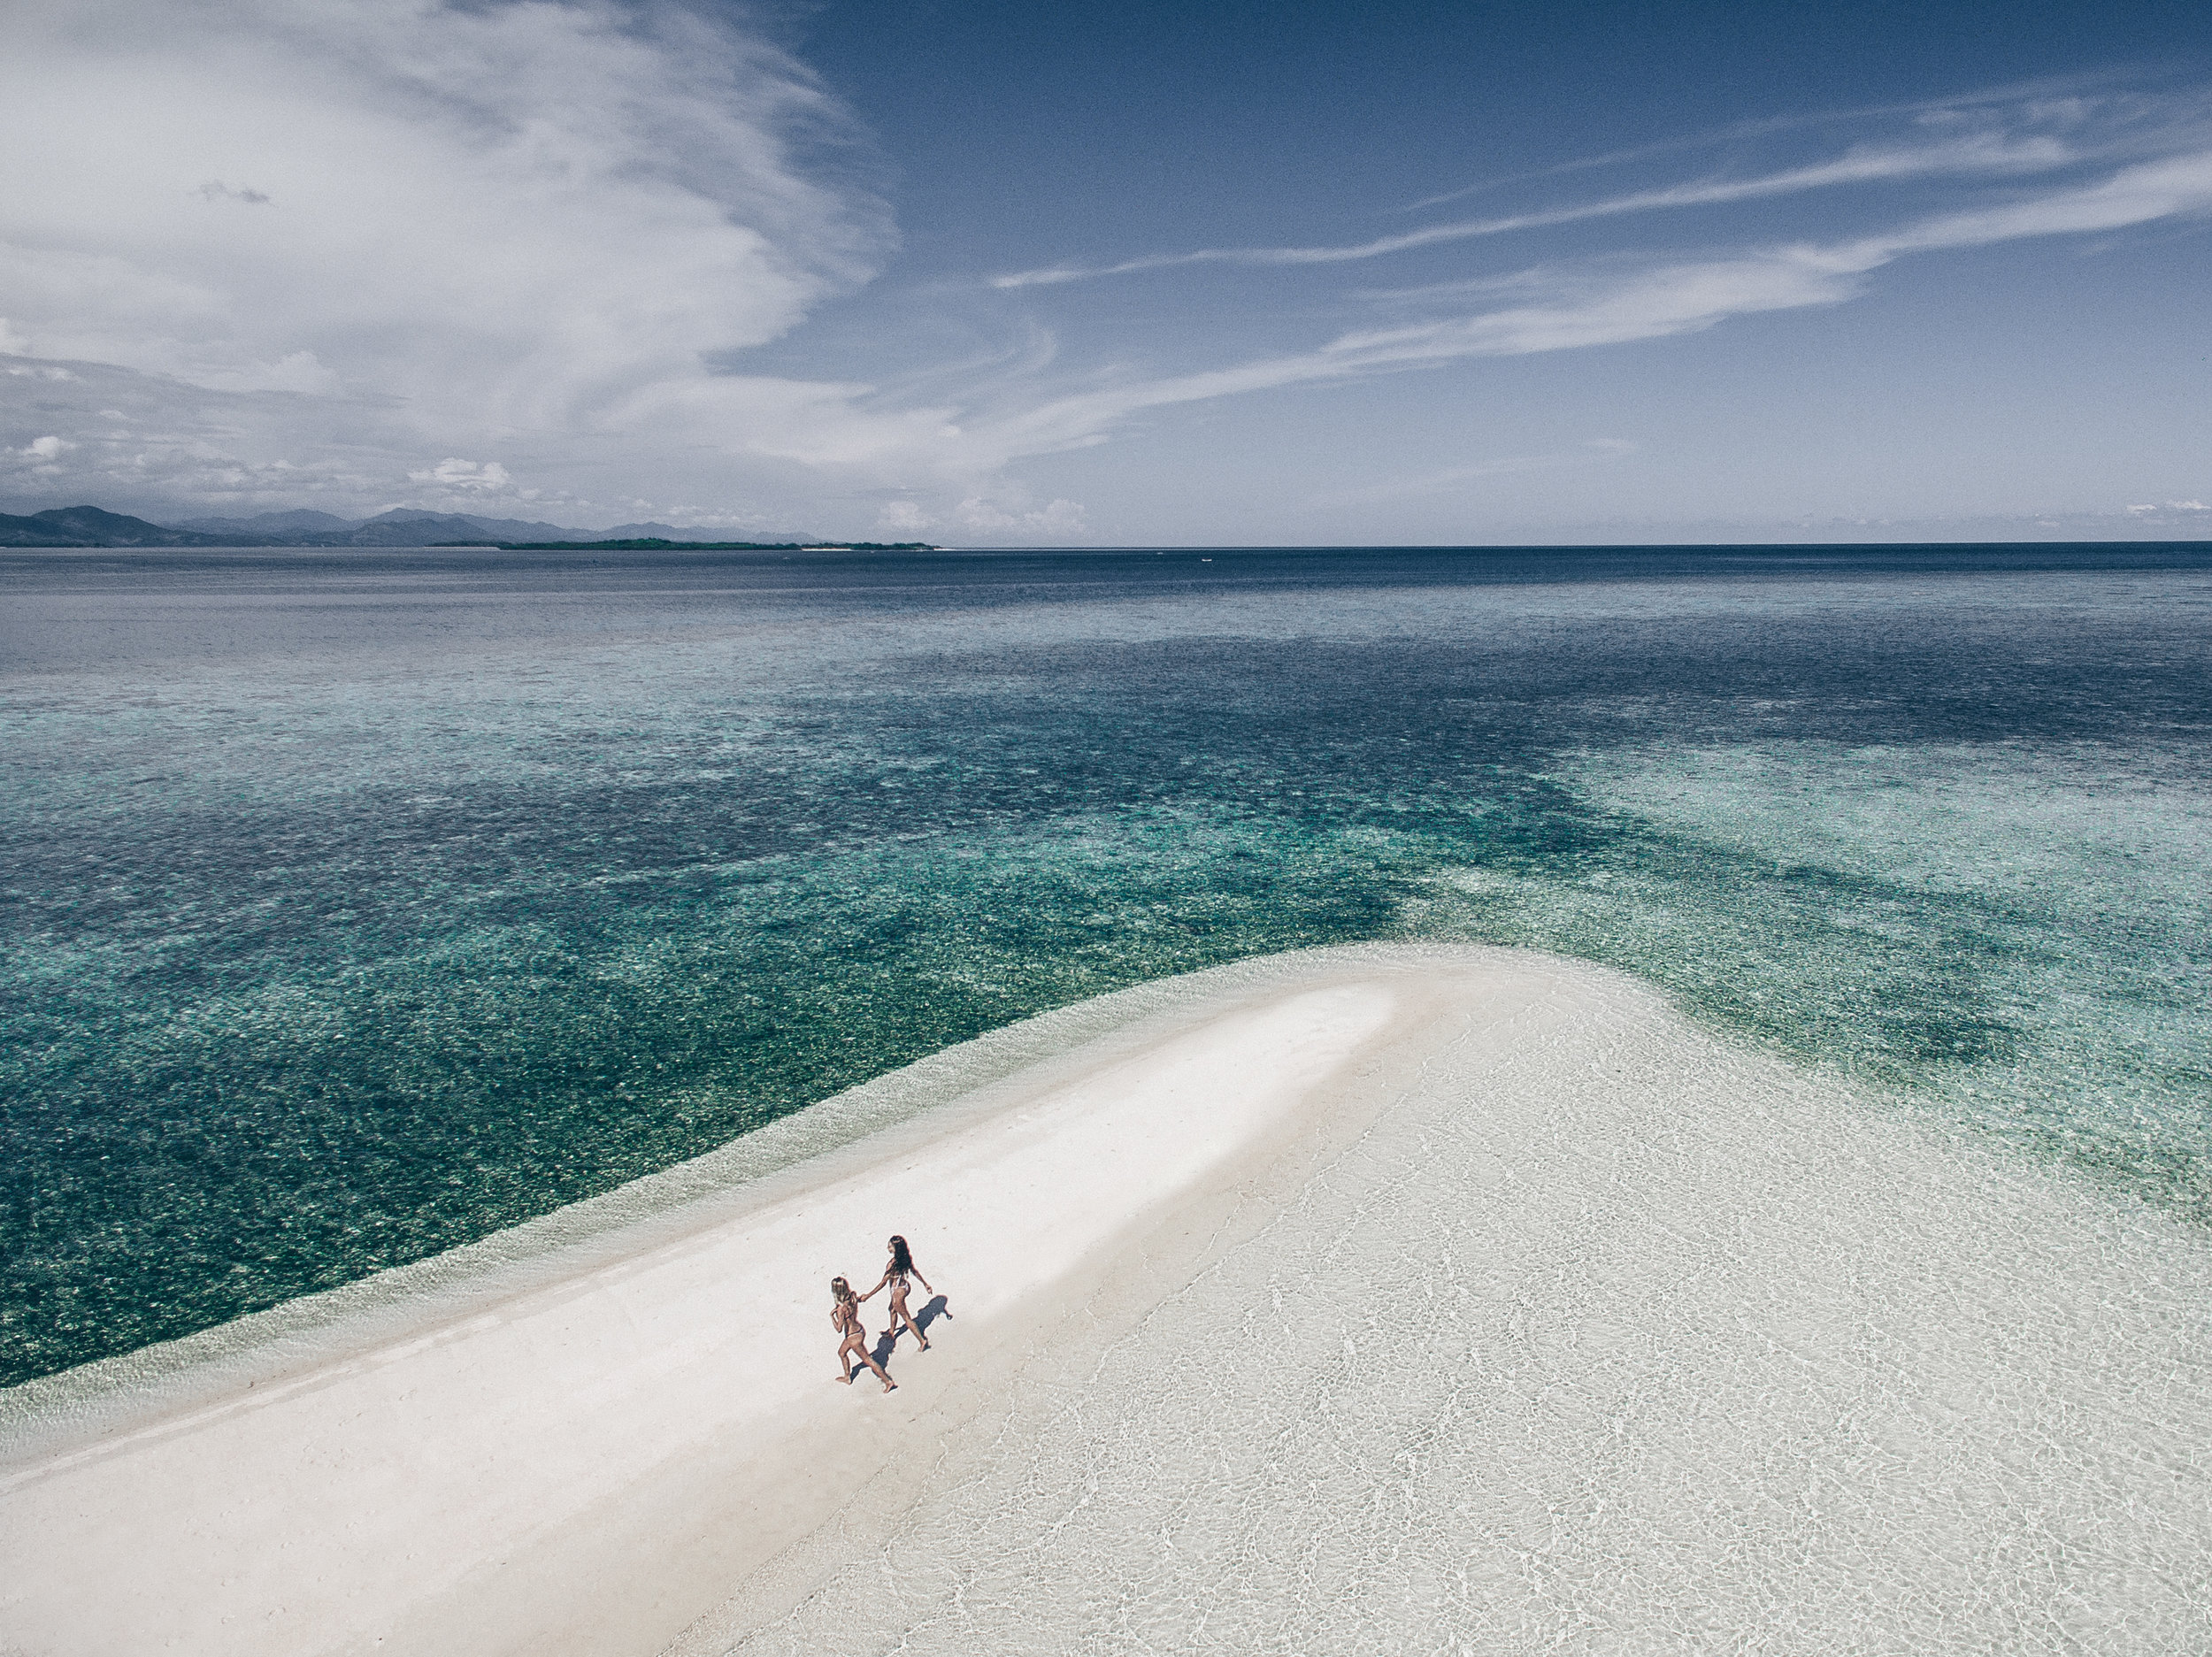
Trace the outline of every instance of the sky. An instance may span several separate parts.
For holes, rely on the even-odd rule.
[[[2191,4],[1904,5],[1271,4],[1050,6],[964,0],[835,0],[780,7],[602,0],[9,0],[0,26],[0,510],[91,502],[170,522],[307,507],[355,518],[399,505],[595,527],[648,519],[720,529],[993,545],[1363,544],[2212,535],[2212,7]]]

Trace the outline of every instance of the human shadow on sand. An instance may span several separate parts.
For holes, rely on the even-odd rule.
[[[932,1324],[940,1319],[950,1320],[952,1316],[946,1295],[940,1293],[934,1295],[926,1305],[912,1314],[914,1326],[926,1338]],[[887,1330],[876,1338],[874,1354],[878,1364],[887,1363],[897,1345],[897,1331]]]

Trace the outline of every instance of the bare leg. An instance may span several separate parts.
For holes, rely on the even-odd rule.
[[[893,1303],[894,1319],[893,1327],[895,1331],[902,1322],[915,1336],[921,1350],[928,1350],[929,1344],[919,1327],[913,1320],[909,1311],[904,1298],[901,1299]]]
[[[859,1344],[849,1339],[841,1347],[838,1355],[841,1367],[841,1380],[849,1385],[853,1377],[849,1355],[856,1349]]]

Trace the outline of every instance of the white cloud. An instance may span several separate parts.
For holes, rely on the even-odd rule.
[[[962,501],[956,510],[957,521],[964,527],[991,534],[1025,534],[1054,539],[1080,536],[1087,529],[1085,507],[1076,502],[1056,498],[1041,509],[1022,510],[1018,504],[1011,508],[985,497],[972,496]]]
[[[712,448],[727,456],[839,447],[841,439],[782,418],[795,401],[832,428],[849,392],[710,375],[701,357],[772,341],[825,298],[868,279],[892,243],[887,211],[824,162],[855,129],[805,69],[760,39],[681,7],[588,0],[14,0],[0,19],[0,146],[44,162],[14,171],[0,206],[0,352],[151,376],[171,441],[212,419],[211,394],[268,394],[262,402],[225,404],[230,441],[270,461],[340,454],[390,484],[495,430],[528,434],[543,448],[622,441],[669,409],[713,419]]]
[[[34,480],[34,486],[42,490],[52,487],[51,479],[66,476],[71,469],[63,458],[80,446],[52,433],[35,437],[19,447],[0,448],[0,476],[12,476],[19,479]]]
[[[887,503],[879,512],[878,527],[885,533],[910,534],[921,533],[935,526],[936,520],[912,500],[899,500]]]
[[[449,456],[430,468],[409,472],[410,481],[431,485],[446,491],[456,493],[501,494],[511,492],[513,483],[505,467],[498,462],[481,462]]]

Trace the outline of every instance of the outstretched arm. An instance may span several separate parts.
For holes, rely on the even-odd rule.
[[[913,1276],[922,1282],[925,1291],[933,1295],[934,1292],[933,1287],[926,1277],[919,1272],[918,1269],[914,1269]]]
[[[864,1302],[884,1288],[888,1280],[889,1274],[887,1269],[883,1277],[879,1278],[878,1284],[864,1294],[857,1297],[858,1300]]]

